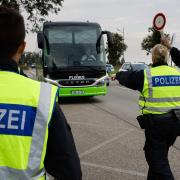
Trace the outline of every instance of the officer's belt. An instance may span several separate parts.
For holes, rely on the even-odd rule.
[[[180,111],[179,109],[177,110],[173,110],[170,112],[162,114],[146,114],[138,116],[137,119],[139,123],[139,124],[142,129],[150,127],[157,122],[161,121],[162,123],[170,120],[175,121],[179,124],[180,124]]]
[[[159,114],[146,114],[142,115],[146,118],[151,119],[160,119],[163,118],[161,119],[168,118],[176,118],[176,116],[174,112],[167,112],[169,113]]]

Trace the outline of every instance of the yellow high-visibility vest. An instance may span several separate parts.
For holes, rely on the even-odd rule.
[[[140,115],[141,114],[162,114],[167,113],[174,109],[180,109],[180,71],[178,68],[172,67],[165,65],[161,65],[163,66],[152,67],[154,68],[148,68],[144,70],[144,84],[142,92],[139,98]]]
[[[57,91],[57,87],[45,83],[41,83],[37,81],[27,78],[16,73],[4,71],[0,71],[0,179],[7,180],[45,180],[44,157],[45,157],[48,134],[48,125],[52,116],[53,108],[55,103]]]

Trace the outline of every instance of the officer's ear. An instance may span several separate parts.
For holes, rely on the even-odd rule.
[[[18,63],[20,58],[21,58],[22,55],[24,51],[26,46],[26,42],[23,41],[19,46],[16,52],[13,56],[12,59],[13,59]]]
[[[18,48],[17,53],[21,55],[20,56],[23,54],[26,46],[26,42],[22,42]]]

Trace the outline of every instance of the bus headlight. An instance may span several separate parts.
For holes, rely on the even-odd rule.
[[[104,76],[99,79],[95,79],[97,80],[91,85],[96,86],[104,86],[106,84],[106,80],[107,76]]]
[[[106,84],[106,80],[105,79],[101,79],[103,80],[98,81],[96,85],[97,86],[104,86]]]

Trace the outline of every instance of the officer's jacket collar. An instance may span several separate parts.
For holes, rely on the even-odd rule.
[[[18,64],[13,60],[9,58],[0,58],[0,71],[9,71],[17,73],[19,73],[19,71]]]
[[[162,66],[163,65],[167,65],[168,67],[168,64],[163,62],[158,62],[153,64],[152,63],[152,67]]]

